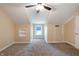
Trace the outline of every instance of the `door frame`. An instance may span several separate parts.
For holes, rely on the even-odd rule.
[[[47,32],[48,34],[47,29],[47,24],[43,23],[31,23],[30,28],[30,41],[32,44],[33,38],[33,24],[44,24],[44,32],[45,30],[44,35],[46,43],[48,43],[48,38],[47,40],[48,37]]]

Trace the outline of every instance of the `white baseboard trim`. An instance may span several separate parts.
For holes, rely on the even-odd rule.
[[[79,49],[79,48],[75,46],[76,45],[67,41],[64,42],[67,43],[73,46],[74,48]]]
[[[54,41],[52,42],[47,42],[50,43],[64,43],[64,41]]]
[[[10,43],[10,44],[5,46],[4,48],[0,49],[0,52],[4,50],[14,44],[16,43],[14,42]]]
[[[74,44],[67,41],[64,42],[67,43],[73,46],[76,46]]]
[[[55,41],[51,42],[47,42],[50,43],[66,43],[72,45],[74,48],[79,49],[76,45],[70,42],[66,41]]]
[[[17,43],[31,43],[29,42],[14,42]]]

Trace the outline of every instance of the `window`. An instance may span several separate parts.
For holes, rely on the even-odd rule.
[[[26,30],[24,29],[19,29],[19,37],[25,37],[26,35]]]
[[[42,35],[42,25],[35,25],[35,35]]]

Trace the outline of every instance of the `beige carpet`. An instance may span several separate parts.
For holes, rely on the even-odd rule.
[[[18,52],[20,53],[15,54],[18,55],[27,55],[36,56],[40,56],[43,55],[41,56],[48,55],[53,55],[52,52],[52,50],[50,49],[52,49],[44,40],[40,39],[41,40],[37,39],[39,40],[34,39],[32,43],[27,46],[29,47],[25,48],[23,49],[25,50]]]
[[[76,49],[70,45],[65,43],[61,43],[51,44],[47,44],[44,40],[40,39],[34,39],[32,43],[28,44],[16,44],[6,49],[0,53],[0,55],[13,56],[70,56],[74,55],[72,56],[78,55],[79,57],[79,50]]]

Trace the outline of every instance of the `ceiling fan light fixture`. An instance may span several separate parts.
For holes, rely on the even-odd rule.
[[[39,4],[36,6],[36,10],[40,10],[40,11],[44,9],[44,7],[40,4]]]

